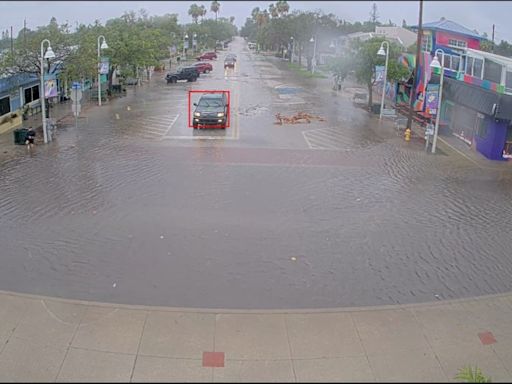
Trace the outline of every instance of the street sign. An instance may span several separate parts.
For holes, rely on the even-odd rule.
[[[79,102],[82,98],[82,91],[79,89],[74,88],[71,93],[71,100]]]
[[[80,90],[81,88],[81,84],[78,82],[73,82],[72,87],[72,89],[78,89]]]
[[[81,105],[79,104],[72,104],[72,112],[73,112],[75,116],[79,115],[81,111]]]

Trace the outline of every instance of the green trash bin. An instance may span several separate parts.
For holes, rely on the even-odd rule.
[[[28,130],[27,128],[19,128],[14,130],[14,143],[18,145],[24,145],[25,143],[26,137]]]

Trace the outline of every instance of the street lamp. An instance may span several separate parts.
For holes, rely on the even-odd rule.
[[[40,65],[41,77],[40,84],[41,82],[40,89],[40,94],[42,109],[42,117],[43,129],[44,143],[47,144],[48,140],[46,121],[46,109],[45,100],[44,77],[44,59],[48,59],[56,57],[51,47],[49,39],[44,39],[41,43],[41,61]],[[43,51],[45,41],[49,44],[45,54]]]
[[[435,154],[438,132],[439,124],[442,93],[444,76],[444,66],[445,52],[441,49],[437,49],[435,52],[434,57],[430,65],[432,69],[436,68],[440,68],[441,70],[439,88],[439,92],[438,103],[436,112],[436,116],[434,133],[431,152]],[[437,55],[439,51],[441,54],[441,62],[440,64]]]
[[[184,61],[186,59],[185,54],[186,56],[185,45],[185,44],[188,39],[189,38],[187,32],[184,37],[183,50],[183,57]]]
[[[386,57],[385,64],[383,80],[383,87],[381,101],[379,120],[381,120],[382,119],[384,104],[386,86],[387,78],[388,58],[389,56],[389,44],[387,41],[383,41],[381,44],[379,51],[378,50],[377,55]],[[386,45],[386,50],[384,50],[384,45]]]
[[[315,71],[316,63],[316,39],[313,37],[311,37],[310,42],[313,43],[314,43],[313,51],[312,66],[312,73],[316,72]]]
[[[101,106],[101,78],[100,80],[101,73],[100,49],[107,49],[108,47],[104,36],[100,35],[98,38],[97,42],[97,46],[98,66],[98,105]],[[101,39],[103,39],[103,41],[100,46],[100,43]]]
[[[195,32],[193,35],[193,51],[194,55],[196,51],[197,39],[196,41],[197,37],[197,35]]]

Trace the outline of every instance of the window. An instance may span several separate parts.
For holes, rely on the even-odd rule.
[[[473,67],[474,59],[473,57],[467,57],[466,66],[466,71],[465,73],[469,75],[472,75],[473,71]]]
[[[5,97],[0,99],[0,116],[2,116],[10,112],[10,99],[9,97]]]
[[[485,62],[484,71],[484,75],[483,79],[488,80],[492,82],[500,84],[501,80],[501,75],[502,67],[501,65],[486,59]]]
[[[507,92],[512,92],[512,72],[508,71],[506,73],[505,87]]]
[[[481,138],[486,138],[487,134],[487,125],[485,122],[485,118],[483,114],[477,113],[477,118],[475,124],[477,137],[478,136]]]
[[[422,51],[429,52],[433,51],[432,50],[432,36],[430,35],[426,35],[422,36]]]
[[[458,56],[452,56],[451,59],[451,64],[450,68],[455,71],[458,71],[459,69],[460,57]]]
[[[449,39],[448,45],[451,47],[462,48],[466,48],[467,46],[467,42],[465,41],[453,39]]]
[[[30,88],[27,88],[24,90],[25,104],[32,102],[39,99],[39,85],[36,85]]]
[[[482,78],[482,74],[483,60],[481,59],[474,58],[473,72],[472,76],[479,78]]]

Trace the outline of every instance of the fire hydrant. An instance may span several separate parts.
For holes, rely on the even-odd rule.
[[[406,142],[410,141],[411,135],[411,129],[409,128],[407,128],[404,133],[404,137]]]

